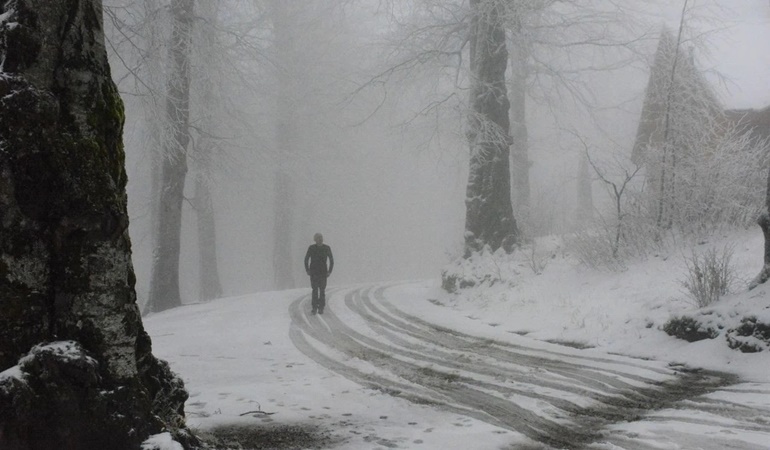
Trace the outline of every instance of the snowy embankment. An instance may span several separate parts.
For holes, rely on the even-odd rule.
[[[191,428],[205,432],[222,426],[298,426],[324,438],[319,447],[351,449],[376,446],[407,448],[496,448],[529,442],[523,435],[447,409],[418,404],[369,385],[357,383],[315,362],[296,348],[290,337],[293,322],[304,321],[334,337],[333,320],[296,311],[308,289],[256,294],[183,307],[145,318],[145,325],[153,339],[155,355],[167,360],[185,381],[191,395],[185,408]],[[659,329],[670,317],[698,312],[679,285],[685,273],[684,254],[653,258],[643,263],[629,264],[627,271],[610,273],[578,268],[558,247],[542,245],[541,274],[534,273],[524,255],[494,269],[514,273],[507,282],[467,289],[454,296],[439,290],[438,280],[390,285],[383,295],[402,311],[436,325],[478,337],[502,341],[531,342],[531,346],[590,355],[614,353],[734,373],[742,378],[741,384],[708,395],[717,400],[755,407],[760,411],[770,411],[770,351],[748,354],[728,349],[723,332],[749,313],[766,318],[770,309],[769,287],[761,286],[749,292],[740,286],[711,309],[711,316],[725,328],[717,338],[688,344],[667,335]],[[703,411],[664,410],[649,420],[614,426],[611,437],[649,436],[649,442],[669,442],[667,427],[681,434],[684,423],[701,420]],[[762,241],[756,232],[730,241],[736,247],[733,260],[737,274],[747,281],[760,269]],[[355,356],[315,344],[324,357],[356,370],[359,382],[368,375],[379,380],[394,376],[369,363],[377,354]],[[346,300],[355,287],[330,289],[328,308],[346,325],[361,331],[367,328],[364,318],[349,313]],[[766,441],[770,434],[762,429],[740,433],[736,439],[748,448]],[[536,400],[532,410],[548,414],[547,406]],[[369,338],[384,340],[375,327]],[[693,437],[703,433],[695,429],[703,424],[690,426]],[[725,421],[709,415],[707,419],[721,424]],[[685,413],[685,419],[671,418]]]
[[[638,262],[628,262],[626,270],[609,272],[577,267],[557,242],[540,242],[541,251],[535,257],[543,269],[539,275],[532,271],[532,255],[519,255],[507,263],[483,261],[494,270],[516,272],[515,276],[507,278],[508,282],[465,290],[457,295],[441,295],[441,299],[454,309],[485,323],[499,323],[524,335],[536,339],[598,349],[602,351],[685,364],[695,367],[732,372],[747,380],[770,382],[770,349],[752,355],[729,349],[725,335],[729,329],[738,327],[744,317],[754,316],[766,323],[770,323],[770,285],[761,285],[749,292],[748,284],[762,267],[763,237],[758,229],[720,238],[714,238],[695,247],[676,250]],[[711,248],[721,249],[727,247],[733,248],[732,263],[736,278],[731,292],[710,308],[698,308],[681,285],[687,274],[686,260],[692,256],[692,252],[701,253]],[[661,330],[667,320],[683,315],[695,317],[703,324],[714,328],[719,334],[716,338],[690,343],[670,337]]]

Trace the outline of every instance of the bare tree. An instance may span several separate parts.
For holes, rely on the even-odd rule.
[[[685,0],[681,11],[679,25],[675,35],[665,27],[661,32],[658,45],[652,65],[642,112],[632,156],[637,163],[645,165],[649,185],[654,188],[655,204],[655,223],[658,228],[669,229],[674,225],[686,225],[690,218],[683,217],[680,213],[688,202],[692,191],[685,183],[686,178],[692,179],[693,171],[715,145],[714,137],[723,134],[726,122],[723,109],[701,71],[697,67],[694,53],[697,42],[688,39],[687,26],[691,3]]]
[[[505,3],[506,10],[505,23],[508,31],[511,57],[509,86],[511,101],[511,133],[514,138],[511,150],[512,197],[517,220],[525,235],[530,229],[548,233],[548,227],[536,222],[542,213],[538,205],[530,205],[531,188],[530,169],[535,159],[531,157],[530,134],[527,119],[528,111],[548,111],[551,120],[563,129],[563,121],[572,121],[579,116],[582,123],[591,125],[590,133],[603,133],[601,122],[595,113],[622,106],[622,100],[608,101],[594,91],[592,80],[599,74],[606,77],[624,70],[638,61],[638,46],[644,41],[645,33],[634,13],[635,6],[627,3],[602,0],[521,0]]]
[[[519,239],[519,233],[513,214],[510,193],[509,149],[511,144],[509,117],[509,105],[505,76],[508,60],[505,31],[502,20],[503,6],[494,0],[471,0],[470,57],[471,84],[470,91],[470,108],[467,133],[470,146],[470,162],[466,201],[465,252],[466,257],[485,248],[494,251],[502,248],[507,253],[512,252]]]
[[[152,277],[148,302],[152,311],[162,311],[182,304],[179,286],[179,262],[181,245],[182,207],[184,200],[184,187],[188,169],[187,160],[188,147],[190,140],[189,118],[190,110],[190,62],[191,42],[194,17],[194,0],[172,0],[171,5],[172,24],[171,45],[169,51],[170,69],[167,81],[166,104],[167,124],[170,128],[172,139],[164,140],[158,222],[159,230],[153,262]]]
[[[468,178],[465,203],[466,211],[464,240],[466,257],[483,250],[512,252],[519,239],[519,233],[511,202],[510,148],[512,144],[509,113],[510,109],[505,74],[509,61],[506,39],[505,3],[498,0],[481,0],[468,2],[439,2],[428,0],[417,2],[402,10],[393,6],[394,22],[399,22],[398,40],[393,45],[393,52],[387,66],[363,87],[386,86],[398,79],[400,86],[414,84],[413,79],[427,83],[417,90],[433,92],[424,107],[409,121],[428,116],[438,124],[449,123],[454,127],[455,121],[444,119],[443,114],[461,123],[470,149]],[[435,130],[434,137],[440,137],[442,130]]]
[[[146,135],[142,138],[140,148],[145,149],[149,160],[150,178],[150,188],[146,200],[151,233],[149,233],[150,247],[155,249],[157,237],[162,168],[162,142],[166,139],[164,89],[165,80],[164,76],[168,44],[170,36],[166,31],[169,18],[165,2],[158,0],[145,0],[128,5],[116,0],[105,0],[105,37],[108,48],[108,55],[117,61],[119,71],[113,71],[118,87],[129,100],[137,101],[141,106],[142,114],[137,117],[135,122],[126,127],[141,127],[147,130]]]
[[[216,221],[214,203],[210,187],[218,160],[222,155],[218,153],[220,139],[216,138],[222,113],[221,102],[217,102],[218,76],[217,53],[221,52],[222,46],[218,38],[219,18],[219,2],[200,2],[198,8],[199,14],[202,24],[197,29],[197,43],[194,56],[198,59],[192,82],[198,85],[196,90],[199,95],[193,95],[191,112],[196,122],[193,130],[199,135],[191,150],[193,165],[196,171],[195,176],[194,195],[192,203],[196,217],[199,258],[199,297],[203,302],[221,297],[223,292],[219,274],[217,250]]]
[[[265,56],[262,41],[268,27],[262,21],[261,3],[230,0],[226,2],[197,2],[188,51],[189,63],[189,104],[186,129],[190,137],[185,157],[193,181],[192,196],[182,206],[182,234],[193,226],[197,230],[198,246],[184,239],[180,243],[180,254],[193,253],[194,246],[199,252],[198,296],[204,300],[221,296],[222,289],[217,258],[216,218],[214,208],[216,185],[233,164],[233,156],[245,140],[257,133],[253,118],[243,110],[247,99],[257,95],[259,59]],[[133,199],[133,204],[143,203],[140,210],[148,213],[137,214],[139,225],[131,231],[142,245],[140,251],[148,247],[153,253],[159,248],[160,208],[162,170],[167,150],[178,150],[179,125],[170,124],[169,103],[179,103],[179,99],[170,98],[169,86],[179,81],[173,78],[171,25],[173,20],[170,2],[163,0],[145,0],[141,2],[125,4],[116,2],[106,9],[108,24],[108,42],[112,51],[111,56],[120,66],[119,86],[129,95],[130,106],[142,110],[130,125],[131,136],[145,136],[132,147],[146,154],[138,170],[140,178],[147,171],[150,175],[152,187],[142,189],[142,200]],[[197,224],[185,223],[188,211],[192,212]],[[151,239],[145,239],[141,232],[149,227]],[[174,160],[178,160],[180,155],[169,155]]]
[[[508,62],[510,77],[507,84],[510,101],[509,131],[497,135],[509,145],[511,175],[508,181],[518,230],[526,226],[530,216],[530,168],[532,164],[529,153],[527,119],[528,103],[533,102],[551,109],[556,117],[564,103],[570,102],[586,116],[597,106],[586,78],[597,71],[608,72],[626,67],[637,59],[635,46],[640,36],[632,34],[631,17],[619,3],[590,0],[535,0],[499,1],[481,2],[486,10],[496,3],[500,25],[508,34]],[[454,112],[473,110],[473,93],[467,102],[465,95],[457,95],[475,82],[473,68],[467,67],[467,45],[475,15],[465,2],[442,2],[425,0],[413,3],[403,12],[394,7],[399,30],[391,55],[397,55],[368,85],[378,87],[405,74],[413,75],[422,70],[433,70],[433,76],[440,80],[424,91],[437,92],[414,118],[430,117],[437,123],[455,125],[451,120]]]
[[[609,178],[600,167],[597,166],[591,159],[586,146],[586,160],[591,166],[598,177],[611,191],[614,206],[615,218],[615,231],[611,246],[612,252],[612,257],[617,258],[624,232],[624,219],[626,215],[623,209],[623,197],[629,185],[640,170],[642,166],[636,166],[633,170],[623,169],[623,176],[621,181],[614,181]]]

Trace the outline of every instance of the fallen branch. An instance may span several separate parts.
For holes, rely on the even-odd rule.
[[[275,412],[266,412],[261,409],[261,406],[258,402],[258,410],[250,411],[240,414],[240,416],[244,416],[250,414],[259,414],[264,415],[266,416],[275,414]]]
[[[267,412],[259,410],[255,410],[257,411],[250,411],[240,414],[240,416],[242,416],[250,414],[254,414],[271,415],[275,414],[275,412]]]

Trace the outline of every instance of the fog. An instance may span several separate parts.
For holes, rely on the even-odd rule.
[[[410,14],[405,3],[370,0],[322,7],[325,2],[307,1],[307,11],[295,11],[297,20],[288,31],[292,39],[291,54],[277,54],[271,40],[270,9],[259,2],[221,1],[220,28],[250,23],[249,47],[213,61],[227,66],[217,68],[215,105],[199,101],[195,109],[218,111],[218,149],[207,175],[214,199],[218,263],[225,296],[274,289],[275,214],[278,207],[290,208],[294,218],[289,242],[281,242],[296,262],[293,277],[297,288],[307,285],[302,259],[314,233],[321,232],[335,254],[335,269],[329,285],[438,277],[443,265],[458,256],[462,246],[468,154],[463,128],[463,84],[451,70],[426,66],[385,79],[376,77],[397,62],[400,27]],[[529,136],[532,218],[521,226],[529,234],[566,231],[573,225],[576,167],[585,150],[574,135],[591,144],[591,151],[608,157],[631,152],[651,59],[661,25],[677,29],[682,2],[631,1],[636,18],[628,33],[641,33],[632,59],[612,70],[584,70],[576,74],[583,93],[590,93],[591,109],[562,92],[545,77],[528,85],[527,122]],[[770,104],[770,4],[765,0],[703,1],[690,23],[692,36],[700,36],[697,58],[725,105],[732,108],[761,108]],[[148,137],[153,119],[147,114],[148,94],[134,76],[150,78],[150,70],[138,71],[125,42],[112,46],[111,64],[126,104],[125,144],[127,161],[130,226],[140,303],[146,299],[152,266],[151,209],[153,160]],[[198,301],[198,255],[194,213],[188,203],[184,206],[180,279],[183,302]],[[607,53],[608,61],[586,61],[598,54],[554,52],[545,56],[557,67],[600,65],[620,56]],[[276,172],[279,166],[287,169],[295,192],[291,204],[276,206]],[[287,133],[293,152],[279,154],[278,134]],[[597,183],[594,196],[599,206],[609,199]],[[458,101],[430,108],[453,91]],[[121,35],[108,23],[107,37],[117,41]],[[186,197],[192,198],[192,169],[188,177]],[[212,57],[199,56],[196,64],[211,63]],[[223,42],[237,44],[224,32]],[[128,14],[116,6],[115,15]],[[289,115],[279,113],[288,104]]]

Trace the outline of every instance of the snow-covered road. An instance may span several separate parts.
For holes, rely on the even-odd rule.
[[[433,287],[425,283],[395,284],[330,289],[327,309],[323,315],[311,315],[307,290],[253,295],[185,307],[152,316],[146,322],[158,355],[168,360],[183,377],[192,395],[186,407],[193,428],[208,429],[231,424],[248,427],[307,424],[329,436],[322,448],[469,448],[713,449],[770,449],[770,386],[762,383],[739,383],[729,374],[686,369],[669,363],[606,354],[597,349],[578,349],[532,339],[505,328],[504,321],[480,323],[440,304]],[[240,414],[258,409],[272,414]]]
[[[309,298],[304,296],[294,301],[289,309],[292,318],[291,339],[300,351],[323,366],[360,384],[419,403],[465,415],[524,435],[536,442],[555,448],[658,448],[663,442],[683,448],[735,448],[754,449],[770,447],[770,439],[760,446],[763,438],[770,438],[769,412],[742,405],[706,397],[736,381],[730,375],[673,367],[666,363],[609,355],[597,355],[558,346],[530,346],[520,338],[517,343],[478,337],[434,324],[398,309],[399,297],[384,296],[387,286],[371,286],[338,292],[335,307],[329,308],[324,315],[309,315]],[[645,418],[656,423],[657,435],[641,437],[619,425]],[[680,429],[678,421],[690,429],[712,429],[717,431],[692,434]],[[748,432],[758,434],[757,439],[737,439],[737,435],[745,436]],[[765,395],[770,393],[761,389],[752,392]]]

